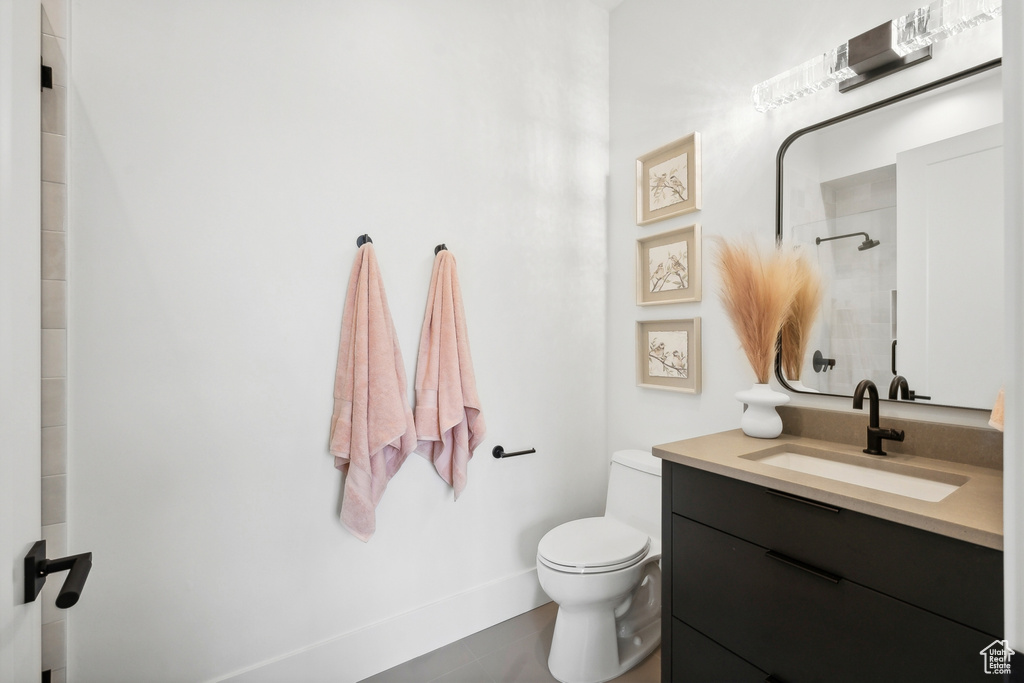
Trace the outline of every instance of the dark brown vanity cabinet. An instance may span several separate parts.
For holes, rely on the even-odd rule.
[[[932,683],[1001,680],[985,672],[982,650],[1002,636],[1002,552],[666,461],[663,470],[663,680],[675,683],[763,683],[925,681]]]

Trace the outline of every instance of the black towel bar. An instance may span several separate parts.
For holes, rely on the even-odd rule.
[[[516,452],[506,453],[501,445],[497,445],[492,450],[492,454],[494,458],[503,458],[516,456],[526,454],[535,453],[536,449],[532,448],[525,450]]]
[[[446,244],[442,243],[436,246],[434,250],[434,254],[437,255],[440,251],[445,250],[447,250]]]
[[[364,234],[359,236],[356,241],[357,247],[361,247],[366,242],[372,243],[372,240],[368,234]]]

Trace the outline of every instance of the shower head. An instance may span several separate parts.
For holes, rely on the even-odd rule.
[[[815,239],[815,244],[819,245],[823,242],[861,235],[865,236],[863,242],[858,246],[858,250],[863,251],[870,249],[879,245],[880,241],[871,239],[867,233],[863,232],[855,232],[855,233],[823,238],[819,237]]]

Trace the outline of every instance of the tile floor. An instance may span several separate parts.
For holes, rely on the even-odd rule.
[[[362,683],[558,683],[547,670],[547,661],[557,608],[556,603],[550,602],[542,606],[364,680]],[[661,660],[659,648],[639,665],[614,681],[618,683],[657,683],[660,679]]]

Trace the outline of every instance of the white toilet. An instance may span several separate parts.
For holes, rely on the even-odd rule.
[[[613,453],[604,517],[583,518],[563,524],[546,533],[538,545],[537,568],[540,584],[551,599],[559,605],[548,663],[552,676],[564,683],[597,683],[615,678],[639,663],[660,644],[661,524],[661,460],[644,451],[630,450]]]

